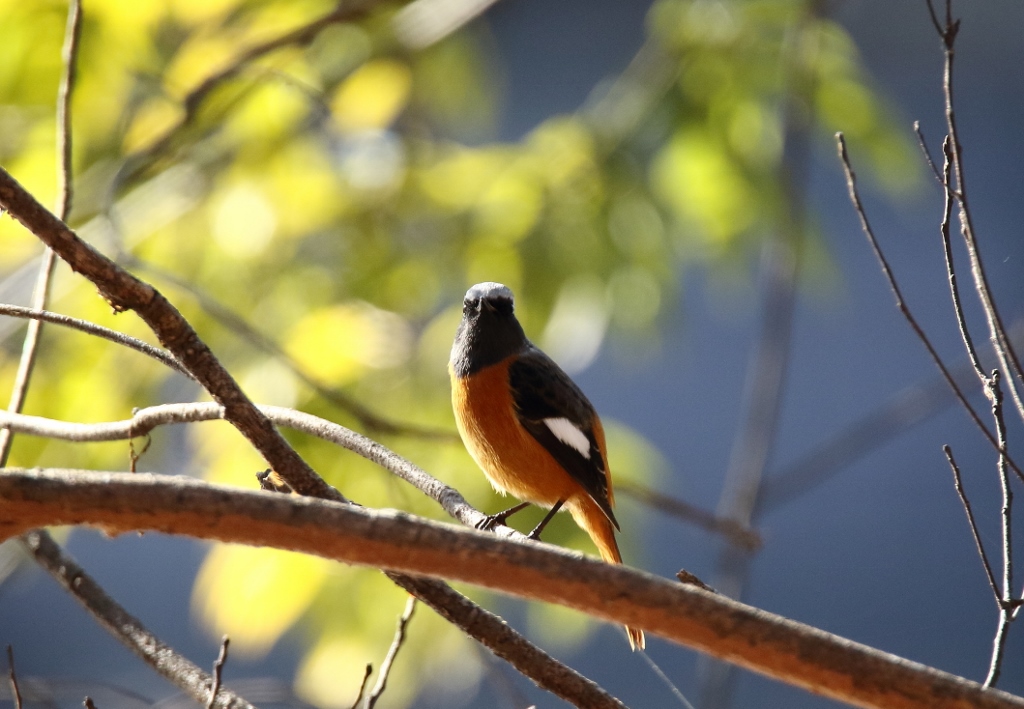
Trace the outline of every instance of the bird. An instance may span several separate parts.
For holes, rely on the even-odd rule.
[[[555,362],[529,340],[515,315],[513,292],[503,284],[485,281],[469,288],[464,298],[462,319],[456,334],[449,363],[453,408],[459,433],[469,453],[498,493],[509,494],[523,502],[509,509],[487,517],[480,527],[488,530],[531,504],[551,510],[528,536],[536,540],[557,511],[564,507],[595,544],[604,562],[619,564],[623,562],[614,534],[620,528],[613,511],[614,499],[603,427],[596,410],[581,390]],[[631,649],[643,649],[646,641],[642,630],[626,627]]]

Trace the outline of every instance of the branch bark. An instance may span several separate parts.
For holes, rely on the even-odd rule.
[[[518,596],[567,606],[613,623],[630,625],[814,692],[858,706],[891,709],[993,709],[1024,708],[1024,700],[745,605],[688,585],[681,585],[626,567],[616,566],[547,545],[503,540],[485,533],[424,520],[399,512],[369,510],[322,500],[215,486],[188,478],[76,471],[11,471],[0,478],[0,538],[47,524],[88,524],[114,534],[143,529],[223,541],[289,549],[349,563],[471,583]]]

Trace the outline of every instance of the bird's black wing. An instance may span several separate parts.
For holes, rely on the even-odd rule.
[[[594,432],[595,410],[579,388],[558,365],[539,349],[532,347],[510,364],[509,373],[511,390],[519,422],[555,459],[598,505],[615,527],[620,528],[609,503],[607,469]],[[586,438],[588,446],[575,446],[559,438],[546,420],[565,419]]]

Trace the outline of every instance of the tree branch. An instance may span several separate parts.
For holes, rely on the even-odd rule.
[[[407,600],[405,608],[397,624],[395,635],[378,673],[378,678],[373,689],[366,700],[366,709],[373,709],[386,688],[393,664],[406,638],[406,630],[416,607],[416,596],[410,596]]]
[[[213,486],[190,478],[72,471],[12,471],[0,478],[0,537],[49,524],[91,524],[115,534],[140,529],[300,551],[351,564],[387,568],[398,572],[448,578],[527,598],[563,605],[616,624],[628,624],[823,695],[863,707],[951,709],[1024,707],[1023,699],[905,660],[690,586],[677,584],[627,567],[611,565],[548,545],[502,540],[488,534],[419,519],[397,511],[375,511],[309,498]]]
[[[259,406],[260,411],[277,425],[290,428],[338,445],[379,465],[438,502],[449,515],[470,527],[476,527],[488,517],[470,505],[460,493],[386,447],[361,434],[316,416],[283,407]],[[121,421],[90,424],[58,421],[46,418],[0,411],[0,429],[36,436],[78,442],[104,442],[131,439],[146,435],[158,426],[220,420],[224,419],[224,408],[213,402],[168,404],[136,410],[132,418]],[[492,531],[503,537],[523,539],[523,535],[506,525],[495,525]]]
[[[954,48],[961,22],[952,18],[951,0],[947,0],[945,22],[940,25],[929,0],[929,6],[936,29],[943,42],[945,60],[944,64],[943,87],[945,103],[945,112],[952,165],[956,181],[955,195],[958,201],[962,236],[967,250],[976,291],[988,324],[991,341],[1003,372],[1007,375],[1006,384],[1019,416],[1024,420],[1024,404],[1018,387],[1024,380],[1024,372],[1003,323],[991,291],[980,253],[968,199],[962,155],[963,148],[958,132],[955,109],[953,72],[955,53]]]
[[[91,322],[48,311],[0,303],[0,315],[51,323],[92,335],[129,348],[153,358],[172,369],[194,380],[193,375],[174,357],[165,351],[135,338]]]
[[[299,493],[332,499],[341,499],[340,493],[328,485],[303,461],[252,403],[181,314],[156,289],[126,272],[82,240],[40,204],[4,169],[0,167],[0,205],[52,249],[77,272],[92,281],[116,311],[134,310],[156,334],[162,344],[182,362],[218,403],[225,407],[225,418],[245,436],[275,470]]]
[[[1000,451],[1000,445],[996,438],[983,422],[974,408],[967,400],[961,388],[935,349],[930,340],[911,312],[904,299],[895,277],[870,225],[856,186],[856,175],[851,166],[843,133],[836,133],[838,154],[845,173],[850,200],[859,218],[862,229],[870,244],[893,293],[897,307],[926,349],[945,380],[973,421],[996,451]],[[1015,472],[1020,479],[1024,482],[1024,474],[1013,459],[1007,456],[1007,463]]]
[[[35,560],[55,578],[104,627],[160,674],[182,689],[200,705],[204,707],[209,699],[213,678],[186,658],[175,651],[146,629],[141,622],[118,605],[45,531],[34,529],[24,536],[26,547]],[[224,709],[255,709],[247,701],[225,688],[220,688],[214,706]],[[14,468],[0,476],[0,480],[12,480],[19,475]],[[45,524],[33,524],[19,529],[19,533]]]

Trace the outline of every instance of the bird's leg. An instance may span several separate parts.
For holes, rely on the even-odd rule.
[[[486,516],[483,520],[476,525],[476,528],[484,531],[488,531],[492,529],[497,525],[504,525],[508,517],[528,507],[532,503],[526,502],[522,503],[498,513]]]
[[[540,539],[540,534],[554,516],[564,504],[565,500],[559,500],[549,511],[539,524],[527,535],[528,539],[539,541]]]

